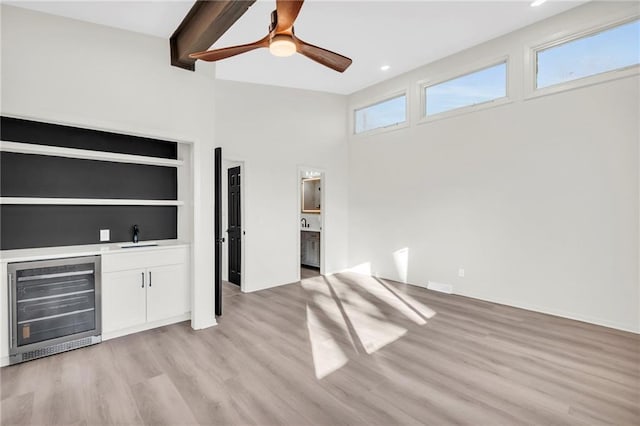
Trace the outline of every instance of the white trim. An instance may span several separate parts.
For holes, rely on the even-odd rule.
[[[208,321],[199,323],[195,323],[192,319],[191,323],[191,326],[193,330],[199,330],[204,329],[215,326],[218,324],[214,315],[214,317],[209,319]]]
[[[350,120],[351,136],[356,136],[369,135],[387,132],[405,128],[410,126],[410,113],[409,92],[409,88],[407,87],[401,89],[389,92],[384,95],[379,97],[374,101],[363,102],[349,107],[351,111]],[[356,112],[360,110],[380,104],[393,99],[401,97],[401,96],[405,96],[405,121],[381,127],[378,127],[357,133],[356,130]]]
[[[296,202],[297,216],[297,222],[296,226],[297,238],[296,250],[297,255],[296,259],[297,281],[301,280],[300,272],[301,264],[301,232],[303,232],[300,226],[302,218],[302,214],[314,214],[312,213],[303,213],[301,208],[302,204],[302,196],[300,183],[303,178],[303,172],[308,171],[320,173],[321,191],[320,227],[320,274],[325,276],[326,270],[326,229],[325,225],[326,219],[326,173],[325,169],[310,166],[298,165],[297,169],[296,184],[297,204]]]
[[[229,244],[228,231],[228,217],[229,213],[228,194],[228,169],[236,167],[240,167],[240,193],[241,191],[240,200],[241,232],[240,238],[241,240],[241,274],[240,292],[247,293],[246,284],[246,223],[245,214],[246,210],[245,197],[245,193],[247,189],[246,181],[247,177],[246,168],[246,160],[224,157],[224,147],[221,162],[221,189],[222,193],[221,198],[222,202],[221,211],[221,225],[224,242],[223,245],[221,262],[221,276],[223,280],[228,281]],[[224,278],[222,272],[226,272],[226,280]]]
[[[561,310],[544,308],[533,304],[515,302],[511,300],[502,298],[488,297],[478,293],[470,292],[457,292],[453,294],[465,297],[486,301],[492,303],[499,304],[515,308],[522,309],[547,315],[550,315],[566,319],[619,330],[636,334],[640,334],[640,326],[633,328],[625,324],[600,318],[584,315],[578,313]]]
[[[191,312],[188,312],[181,315],[169,318],[151,322],[147,322],[143,324],[119,330],[102,333],[102,341],[104,341],[123,336],[160,327],[180,322],[191,320]]]
[[[4,152],[9,152],[44,155],[71,158],[105,161],[127,163],[151,165],[175,167],[181,166],[185,163],[181,160],[177,160],[127,154],[116,153],[52,146],[6,141],[0,141],[0,150]]]
[[[71,198],[49,198],[27,197],[0,197],[0,205],[108,205],[131,206],[135,205],[156,206],[180,206],[184,205],[184,201],[170,200],[148,200],[126,199],[93,199]]]
[[[136,126],[140,131],[132,131],[131,129],[122,127],[122,123],[118,121],[105,121],[96,119],[92,119],[87,122],[79,122],[74,120],[70,120],[66,117],[58,118],[50,118],[51,114],[47,117],[26,113],[18,113],[6,111],[1,111],[1,115],[4,117],[35,121],[43,123],[73,127],[88,130],[93,130],[122,135],[154,139],[160,142],[194,143],[194,140],[185,139],[182,134],[177,134],[155,128],[141,127],[138,123]]]
[[[466,292],[455,292],[451,294],[454,295],[475,299],[538,313],[590,324],[633,333],[640,334],[640,325],[634,328],[622,323],[584,315],[567,311],[542,308],[536,305],[516,302],[508,299],[489,297],[478,293]],[[400,282],[395,280],[382,277],[376,274],[365,274],[348,269],[345,269],[330,275],[341,273],[355,273],[380,279]],[[404,284],[429,290],[434,291],[428,288],[428,284],[414,283],[408,282]]]
[[[446,111],[429,116],[424,116],[416,123],[419,125],[456,117],[479,111],[491,109],[505,105],[511,104],[515,101],[507,97],[497,98],[497,99],[454,109]]]
[[[447,73],[435,78],[420,80],[417,83],[419,94],[419,111],[418,115],[419,119],[417,124],[421,124],[465,114],[472,112],[492,108],[514,102],[511,96],[510,82],[511,72],[511,59],[510,55],[502,55],[488,60],[477,61],[470,65],[463,68],[463,71],[455,74]],[[426,112],[426,90],[430,87],[473,74],[505,63],[505,96],[474,104],[468,105],[429,115]]]
[[[537,88],[537,58],[538,52],[598,34],[635,21],[640,20],[640,14],[635,14],[631,16],[609,18],[605,24],[600,23],[578,31],[564,31],[525,46],[523,79],[524,89],[524,100],[532,99],[548,95],[593,85],[640,74],[640,64],[615,69],[555,84],[541,88]]]
[[[447,294],[454,294],[453,287],[451,284],[440,283],[432,281],[428,281],[426,288],[430,290],[436,291]]]

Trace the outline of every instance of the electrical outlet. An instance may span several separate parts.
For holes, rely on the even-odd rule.
[[[100,232],[100,240],[101,242],[106,241],[110,241],[110,230],[108,229],[101,229]]]
[[[464,268],[459,268],[459,269],[458,273],[459,277],[463,277],[465,276],[465,272]]]

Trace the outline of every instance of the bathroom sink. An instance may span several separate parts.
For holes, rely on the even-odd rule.
[[[158,244],[156,243],[130,243],[128,244],[124,244],[120,245],[120,248],[134,248],[147,247],[158,246]]]

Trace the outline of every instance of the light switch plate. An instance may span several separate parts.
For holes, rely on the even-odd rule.
[[[101,229],[100,232],[100,241],[110,241],[110,230],[108,229]]]

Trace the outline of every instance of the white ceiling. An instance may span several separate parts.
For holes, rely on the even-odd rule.
[[[341,74],[320,65],[300,55],[284,58],[273,57],[265,48],[221,61],[216,65],[217,78],[348,94],[381,81],[569,9],[585,1],[549,1],[539,7],[529,7],[530,0],[506,1],[372,1],[362,0],[340,1],[306,0],[295,25],[297,36],[306,41],[352,58],[354,62],[348,70]],[[156,36],[168,39],[191,7],[193,1],[14,1],[5,3],[53,14]],[[215,43],[214,48],[247,43],[260,39],[267,33],[270,20],[270,13],[275,7],[275,0],[259,0]],[[381,65],[390,65],[389,71],[380,71]]]

